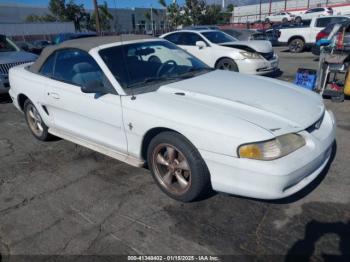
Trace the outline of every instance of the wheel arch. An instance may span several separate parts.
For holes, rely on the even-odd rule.
[[[237,66],[237,67],[239,71],[239,67],[236,61],[234,61],[236,60],[228,56],[224,56],[219,58],[218,58],[215,63],[214,68],[216,68],[218,63],[223,59],[229,59],[233,61]]]
[[[17,101],[19,106],[22,111],[24,110],[24,105],[26,100],[29,100],[28,96],[25,96],[27,95],[21,93],[21,95],[20,93],[17,97]]]
[[[179,132],[173,129],[165,127],[155,127],[150,129],[144,134],[141,145],[141,158],[147,161],[147,151],[151,141],[154,137],[163,132],[174,132],[179,134],[184,137],[192,144],[191,142],[186,136]]]
[[[290,37],[288,41],[288,45],[291,44],[289,43],[295,39],[299,39],[303,40],[304,43],[306,43],[305,38],[303,36],[298,35]]]

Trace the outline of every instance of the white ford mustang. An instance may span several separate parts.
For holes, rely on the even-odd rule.
[[[326,110],[319,95],[284,82],[265,78],[212,69],[170,42],[160,39],[137,39],[131,36],[122,38],[113,36],[73,40],[46,49],[35,63],[15,67],[10,70],[10,94],[16,107],[23,112],[29,127],[35,137],[44,141],[56,137],[60,137],[136,166],[148,166],[161,189],[170,196],[181,201],[190,201],[206,193],[212,188],[217,191],[264,199],[274,199],[286,197],[298,191],[317,177],[329,160],[335,136],[335,121],[332,113]]]
[[[181,30],[162,35],[161,37],[169,41],[174,43],[180,47],[198,58],[213,68],[239,72],[249,74],[261,75],[270,73],[277,70],[279,61],[278,57],[274,52],[271,43],[268,41],[259,40],[247,41],[239,41],[233,37],[219,30]]]

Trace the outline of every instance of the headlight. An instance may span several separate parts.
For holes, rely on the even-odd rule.
[[[240,54],[244,57],[248,59],[262,59],[262,56],[258,53],[248,52],[244,51],[240,51]]]
[[[272,140],[242,145],[238,149],[238,153],[239,157],[243,158],[247,158],[259,160],[273,160],[282,157],[291,153],[300,148],[306,144],[305,139],[301,136],[297,134],[286,134],[288,135],[283,135],[276,138]]]

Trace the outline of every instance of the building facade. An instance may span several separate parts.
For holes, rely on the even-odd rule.
[[[166,11],[163,9],[139,8],[121,9],[109,8],[109,12],[113,15],[113,19],[111,21],[111,31],[115,33],[149,33],[153,31],[160,33],[165,32],[167,27],[166,22]],[[29,15],[36,15],[40,16],[50,14],[49,9],[45,7],[33,6],[10,4],[0,4],[0,24],[14,24],[25,23],[26,19]],[[86,10],[88,12],[92,14],[93,10]]]

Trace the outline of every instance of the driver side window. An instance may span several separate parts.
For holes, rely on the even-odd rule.
[[[201,41],[205,42],[204,39],[197,34],[195,33],[182,33],[181,41],[180,45],[193,46],[195,46],[197,41]]]
[[[54,69],[53,77],[58,80],[80,86],[85,86],[89,81],[96,80],[100,82],[104,82],[104,74],[100,68],[91,56],[87,53],[83,51],[75,49],[69,49],[65,50],[57,51],[56,57],[56,61]]]

